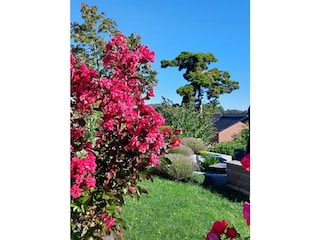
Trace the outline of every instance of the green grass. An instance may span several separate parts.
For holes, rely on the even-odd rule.
[[[148,194],[143,194],[138,202],[130,197],[123,208],[122,217],[126,222],[128,227],[125,233],[125,239],[132,240],[144,240],[156,239],[179,240],[185,239],[198,240],[204,240],[207,232],[211,229],[212,223],[217,220],[225,219],[230,225],[235,227],[242,237],[249,236],[250,229],[246,224],[242,216],[242,208],[245,197],[231,191],[209,189],[189,183],[175,182],[155,177],[153,183],[150,181],[143,182],[139,185],[147,189]]]

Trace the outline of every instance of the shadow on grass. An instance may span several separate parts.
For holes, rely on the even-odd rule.
[[[219,186],[215,186],[205,183],[204,182],[201,186],[207,189],[212,192],[212,193],[217,194],[230,200],[230,201],[237,202],[249,201],[249,196],[246,195],[240,192],[235,190],[228,187]]]
[[[204,188],[215,194],[219,195],[230,200],[230,201],[237,202],[241,202],[248,201],[249,203],[249,196],[246,195],[240,192],[225,186],[215,186],[206,181],[204,177],[203,177],[199,179],[191,179],[183,181],[178,181],[181,182],[189,182]],[[165,175],[158,172],[153,169],[154,170],[150,173],[154,176],[156,176],[162,179],[164,179],[173,181],[175,180],[169,179],[167,175],[166,177]],[[196,175],[192,175],[200,177],[197,173]]]

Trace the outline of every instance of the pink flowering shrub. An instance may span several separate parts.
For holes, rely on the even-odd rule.
[[[155,54],[146,46],[138,44],[130,48],[127,45],[127,38],[120,33],[106,44],[106,57],[102,60],[109,76],[101,78],[94,69],[88,69],[84,63],[80,63],[71,55],[71,157],[70,169],[71,173],[71,239],[100,239],[104,236],[112,235],[115,239],[122,238],[126,223],[120,218],[121,207],[125,202],[124,196],[128,195],[139,198],[142,193],[147,191],[138,186],[139,181],[153,178],[147,170],[151,167],[158,165],[160,157],[171,148],[180,145],[181,139],[174,137],[182,131],[176,129],[160,131],[160,127],[165,124],[165,119],[150,106],[146,105],[144,101],[154,96],[153,88],[146,88],[146,83],[140,71],[144,65],[154,61]]]
[[[212,226],[212,229],[208,232],[206,236],[206,240],[212,240],[231,239],[237,239],[235,238],[241,239],[241,237],[234,227],[227,227],[228,223],[224,220],[220,220],[222,221],[215,221]],[[245,220],[248,226],[250,225],[250,203],[246,201],[243,206],[243,217]],[[250,152],[241,159],[241,163],[243,167],[246,171],[250,172]],[[249,239],[249,237],[245,238],[243,239]]]

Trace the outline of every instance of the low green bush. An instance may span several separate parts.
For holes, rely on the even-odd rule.
[[[219,161],[215,156],[210,154],[205,154],[207,155],[202,155],[202,156],[204,159],[200,167],[202,171],[208,171],[209,167],[209,166],[214,164],[219,163]]]
[[[200,151],[206,151],[207,149],[206,145],[205,144],[202,140],[203,139],[191,137],[184,137],[186,138],[182,138],[181,143],[189,147],[193,150],[194,153],[198,153]]]
[[[197,167],[195,162],[193,162],[192,158],[184,155],[178,154],[166,154],[165,157],[170,160],[168,161],[162,160],[159,165],[160,169],[161,175],[169,179],[174,180],[183,181],[187,181],[187,177],[191,175],[196,169]]]
[[[182,143],[179,147],[171,148],[169,151],[170,154],[180,154],[186,156],[192,156],[194,153],[194,151],[189,147],[183,144]]]
[[[246,146],[241,143],[230,141],[232,142],[225,142],[227,143],[221,142],[223,143],[217,143],[213,148],[211,151],[218,153],[230,155],[231,155],[233,159],[235,157],[234,153],[235,149],[245,149]]]
[[[194,173],[193,173],[187,177],[187,181],[191,183],[199,186],[203,184],[205,179],[205,178],[204,174]]]
[[[248,141],[249,137],[250,134],[249,129],[243,129],[240,134],[236,136],[233,140],[229,142],[224,142],[218,143],[210,150],[217,153],[231,155],[233,159],[236,159],[235,152],[235,150],[239,152],[241,152],[241,150],[246,151]]]

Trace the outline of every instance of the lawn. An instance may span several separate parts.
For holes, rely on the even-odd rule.
[[[211,229],[212,223],[217,220],[225,219],[230,225],[235,227],[242,237],[249,237],[250,230],[242,216],[242,211],[243,201],[248,200],[246,196],[231,191],[219,190],[215,190],[212,188],[206,188],[189,183],[176,182],[160,178],[156,176],[154,182],[148,181],[140,183],[140,186],[147,189],[148,194],[143,194],[138,202],[130,197],[123,208],[122,217],[126,222],[128,227],[125,233],[126,239],[131,240],[144,240],[157,239],[180,240],[184,239],[199,240],[204,240],[207,232]]]

